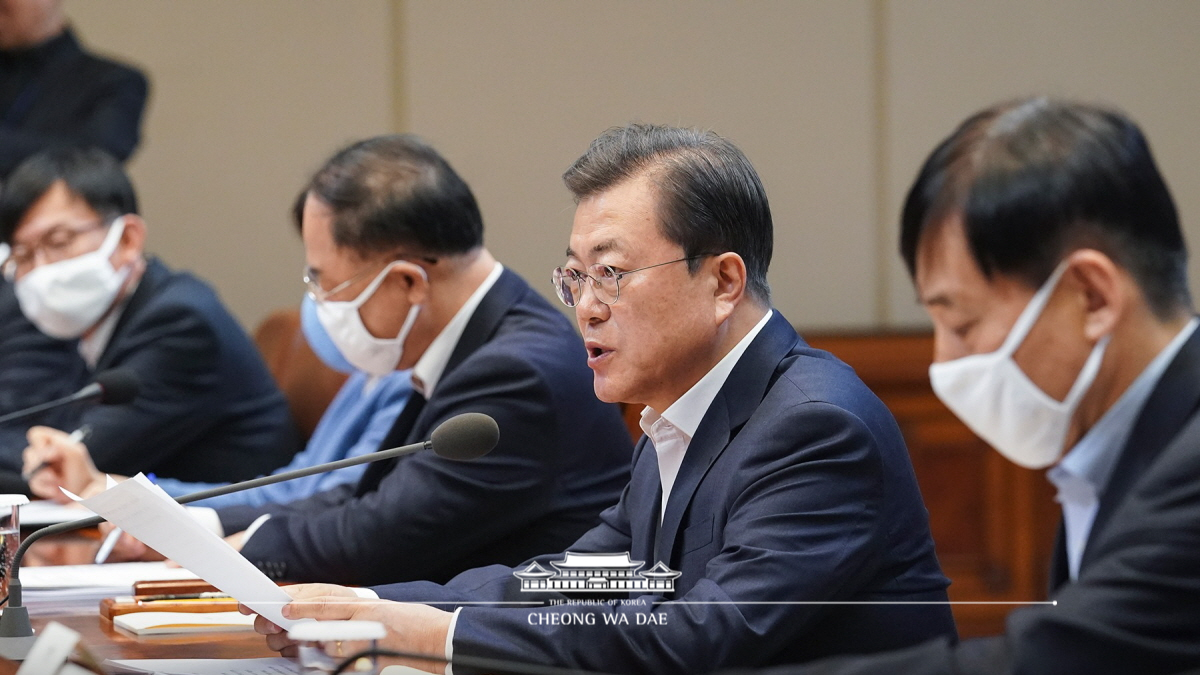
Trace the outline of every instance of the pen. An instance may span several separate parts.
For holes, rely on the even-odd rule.
[[[84,424],[71,433],[68,437],[68,441],[74,443],[81,443],[86,442],[92,431],[90,425]],[[49,462],[44,461],[39,464],[27,474],[23,474],[22,478],[28,483],[36,473],[50,466]]]
[[[165,594],[136,597],[133,599],[137,602],[183,601],[226,599],[232,599],[232,596],[221,592],[202,592],[204,593],[180,594]]]
[[[95,557],[94,564],[100,564],[106,562],[108,558],[111,554],[122,532],[121,528],[114,528],[103,541]]]

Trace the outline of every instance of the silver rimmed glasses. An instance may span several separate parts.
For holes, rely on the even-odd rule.
[[[710,256],[715,254],[700,254],[621,272],[608,265],[591,265],[586,272],[572,268],[557,267],[552,274],[552,282],[560,300],[569,307],[575,307],[582,299],[585,279],[590,281],[597,300],[609,306],[617,302],[620,296],[620,280],[624,277],[637,272],[674,263],[694,260]]]

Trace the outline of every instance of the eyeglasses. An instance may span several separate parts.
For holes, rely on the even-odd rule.
[[[319,273],[310,267],[304,267],[302,279],[307,288],[308,295],[314,300],[319,303],[325,302],[328,298],[338,293],[371,274],[376,274],[381,270],[394,262],[405,260],[406,256],[397,256],[377,266],[368,266],[348,279],[338,284],[331,289],[325,290],[322,286]],[[416,258],[429,264],[436,264],[439,259],[432,257],[418,257]]]
[[[77,228],[71,228],[64,225],[52,228],[31,246],[16,245],[11,248],[7,257],[0,264],[0,272],[9,281],[32,270],[39,258],[47,263],[57,262],[74,257],[73,248],[78,238],[84,234],[107,227],[110,223],[105,221],[100,221]]]
[[[328,290],[323,289],[320,280],[319,273],[310,267],[305,267],[302,278],[307,290],[307,294],[318,303],[323,303],[328,298],[342,291],[370,274],[376,273],[383,267],[379,266],[372,266],[362,270],[348,279]]]
[[[686,257],[619,273],[610,265],[593,265],[588,268],[590,274],[571,268],[557,267],[552,274],[552,282],[560,300],[569,307],[575,307],[582,299],[585,279],[590,280],[593,291],[597,300],[606,305],[612,305],[618,301],[620,294],[620,279],[634,273],[661,266],[708,257],[716,254],[709,253]]]

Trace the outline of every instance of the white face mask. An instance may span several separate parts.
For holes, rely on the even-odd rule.
[[[1000,348],[990,353],[972,355],[930,366],[931,385],[939,399],[974,432],[1012,462],[1027,468],[1038,469],[1050,466],[1061,457],[1072,418],[1081,400],[1092,384],[1099,370],[1110,336],[1105,336],[1097,342],[1070,390],[1063,401],[1057,401],[1044,392],[1026,376],[1012,357],[1042,312],[1066,267],[1065,263],[1060,265],[1032,298],[1015,323]]]
[[[326,301],[316,303],[317,316],[330,338],[347,361],[357,369],[372,376],[384,376],[395,370],[403,355],[404,344],[414,324],[420,309],[420,305],[412,305],[398,335],[393,338],[378,338],[372,335],[362,322],[359,309],[376,291],[390,270],[402,261],[396,261],[386,266],[354,300],[338,302]],[[423,270],[417,267],[423,277],[427,279]]]
[[[22,312],[37,328],[47,335],[61,339],[74,339],[81,336],[98,322],[112,306],[130,272],[127,266],[119,270],[113,268],[110,259],[117,248],[124,230],[124,219],[120,218],[113,223],[100,247],[95,251],[64,260],[39,266],[15,281],[14,290]]]

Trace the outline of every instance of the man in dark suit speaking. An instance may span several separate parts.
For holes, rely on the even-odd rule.
[[[771,309],[766,276],[772,250],[772,222],[764,190],[752,166],[735,146],[711,132],[637,125],[605,132],[564,176],[578,203],[565,266],[553,272],[560,299],[574,308],[600,399],[641,403],[644,437],[635,449],[633,475],[619,502],[601,515],[602,522],[563,552],[513,567],[494,566],[468,571],[443,586],[423,582],[376,587],[379,597],[434,605],[354,599],[349,589],[326,585],[298,586],[285,612],[293,617],[378,619],[390,628],[384,646],[441,657],[488,656],[612,672],[697,673],[727,665],[768,665],[836,653],[885,650],[955,633],[917,485],[898,428],[888,411],[843,362],[807,346],[783,316]],[[273,647],[290,652],[293,646],[261,617],[257,622]],[[543,587],[606,593],[587,603]],[[498,607],[475,603],[550,600],[542,607]],[[417,666],[441,673],[443,663],[417,662]]]
[[[1174,204],[1139,128],[1119,112],[1068,102],[1034,99],[993,106],[969,118],[929,156],[908,196],[902,220],[902,251],[935,329],[934,389],[952,410],[1007,458],[1026,467],[1048,467],[1064,513],[1051,576],[1053,604],[1022,609],[1010,615],[1005,636],[960,643],[939,641],[873,659],[837,659],[810,666],[769,671],[780,675],[989,674],[1166,674],[1200,667],[1200,340],[1187,286],[1187,255]]]

